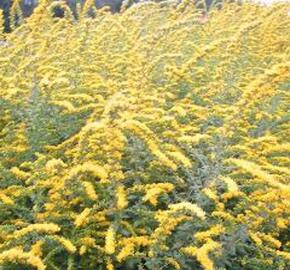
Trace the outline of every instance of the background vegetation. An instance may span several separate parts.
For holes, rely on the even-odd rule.
[[[94,0],[94,5],[95,3],[96,8],[108,7],[113,13],[118,12],[120,11],[122,4],[123,3],[127,5],[128,7],[134,4],[141,2],[143,2],[139,0],[131,0],[127,1],[121,0]],[[38,4],[39,0],[21,0],[19,1],[18,1],[22,11],[24,17],[27,17],[31,15],[34,9]],[[13,0],[1,0],[0,3],[0,9],[4,10],[5,20],[5,29],[7,32],[11,30],[9,26],[9,11],[12,6],[13,2]],[[76,16],[76,8],[77,4],[81,4],[82,6],[85,4],[86,0],[65,0],[66,3],[70,8],[75,16]],[[208,7],[209,7],[213,1],[211,0],[204,0]],[[155,1],[150,1],[151,2],[167,2],[167,0],[153,0]],[[144,3],[145,1],[150,2],[146,0],[143,0]],[[180,2],[179,0],[175,2]]]

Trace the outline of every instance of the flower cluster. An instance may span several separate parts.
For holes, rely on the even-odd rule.
[[[90,0],[72,12],[64,1],[42,0],[29,18],[22,19],[21,1],[15,0],[11,8],[10,21],[13,32],[4,34],[0,29],[0,269],[11,270],[31,268],[41,270],[70,269],[100,270],[129,269],[167,270],[260,269],[274,270],[288,269],[290,253],[289,235],[290,217],[289,179],[290,175],[289,111],[290,37],[289,3],[264,6],[248,2],[223,1],[206,8],[203,1],[143,1],[133,6],[131,1],[124,1],[120,14],[112,14],[105,9],[96,10],[95,1]],[[61,18],[56,16],[55,11],[61,11]]]

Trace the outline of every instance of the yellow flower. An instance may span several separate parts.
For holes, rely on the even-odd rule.
[[[0,200],[4,202],[3,203],[10,205],[14,205],[14,201],[3,193],[0,193]]]
[[[176,152],[167,152],[167,154],[175,160],[179,162],[184,165],[184,166],[189,168],[190,167],[192,166],[191,161],[185,156],[180,152],[174,151]]]
[[[285,258],[288,260],[290,260],[290,252],[277,250],[276,253],[277,255]]]
[[[121,245],[123,246],[121,250],[117,256],[117,260],[120,262],[124,260],[129,256],[135,255],[134,254],[135,248],[139,247],[140,246],[147,246],[150,244],[150,240],[145,236],[138,236],[136,237],[132,237],[124,239],[121,241]]]
[[[190,256],[196,256],[198,248],[193,246],[187,246],[189,247],[185,247],[181,249],[181,253],[182,252]]]
[[[117,208],[120,210],[126,208],[128,204],[126,192],[123,186],[118,186],[116,191],[117,203]]]
[[[116,246],[115,235],[115,231],[112,226],[110,226],[107,232],[105,240],[105,252],[110,255],[114,254],[115,252]]]
[[[172,184],[168,183],[159,183],[161,184],[156,184],[141,186],[137,186],[133,188],[136,190],[145,188],[146,192],[145,196],[143,197],[143,201],[147,202],[148,200],[152,205],[156,206],[158,202],[158,200],[157,200],[159,196],[165,193],[167,193],[173,190],[174,186]]]
[[[205,244],[201,247],[200,248],[192,247],[186,247],[181,249],[182,252],[191,256],[196,256],[197,260],[198,260],[205,270],[214,270],[214,266],[212,261],[209,257],[209,253],[220,248],[221,246],[220,244],[216,242],[209,238]]]
[[[224,228],[220,225],[214,225],[214,226],[209,229],[209,230],[202,232],[197,232],[194,236],[197,240],[202,241],[204,241],[211,237],[219,235],[224,232],[225,232],[225,228]]]
[[[39,257],[34,255],[33,253],[25,252],[24,252],[20,249],[17,248],[13,248],[0,253],[0,265],[6,262],[13,263],[17,262],[30,265],[34,267],[38,270],[43,270],[45,269],[45,265],[44,264]]]
[[[60,159],[53,159],[49,160],[46,164],[46,168],[48,171],[52,171],[56,170],[60,168],[66,167],[66,164]]]
[[[272,246],[277,249],[279,249],[281,247],[282,243],[278,240],[271,236],[271,235],[263,233],[257,233],[262,240],[269,243]]]
[[[206,214],[200,207],[195,204],[194,204],[187,202],[181,202],[183,203],[171,204],[168,207],[168,208],[174,211],[187,210],[191,212],[197,216],[202,219],[205,219]]]
[[[80,255],[84,255],[86,253],[87,249],[87,247],[83,245],[80,247],[79,253]]]
[[[200,248],[197,250],[197,254],[196,255],[197,259],[201,264],[204,268],[206,270],[214,270],[213,262],[209,259],[208,254],[209,256],[209,252],[211,252],[219,248],[220,248],[220,244],[210,239],[209,239],[206,244],[205,244]]]
[[[99,178],[104,181],[105,180],[107,179],[108,175],[105,169],[102,167],[98,165],[91,162],[87,162],[81,165],[78,165],[72,169],[71,170],[68,176],[68,179],[70,179],[77,176],[80,173],[84,173],[89,172],[93,174],[95,176]]]
[[[208,188],[204,188],[206,189],[203,189],[203,193],[209,198],[215,201],[219,200],[218,199],[218,197],[215,193],[215,192]]]
[[[90,247],[94,247],[96,244],[95,239],[90,237],[85,237],[81,239],[81,243],[86,246]]]
[[[41,240],[37,241],[34,245],[32,245],[31,249],[31,253],[35,254],[37,256],[41,257],[42,255],[42,245],[45,243]]]
[[[118,262],[122,262],[123,260],[129,256],[130,256],[134,254],[134,244],[130,243],[129,243],[124,247],[123,247],[121,251],[119,253],[116,258],[117,258]]]
[[[222,176],[221,177],[220,176],[221,180],[225,182],[229,191],[232,192],[237,192],[239,190],[237,185],[234,180],[233,181],[230,177],[226,177]]]
[[[173,215],[172,217],[172,211],[158,211],[155,216],[155,219],[160,223],[159,225],[154,231],[152,235],[153,242],[158,242],[160,237],[163,238],[168,236],[172,234],[173,230],[181,223],[192,219],[189,217],[182,215],[177,217]]]
[[[20,168],[14,167],[9,170],[17,177],[21,180],[27,180],[30,176],[30,174],[19,169]]]
[[[92,200],[97,200],[98,197],[95,191],[94,187],[92,183],[87,181],[83,181],[82,183],[83,187],[84,185],[85,191],[88,197]]]
[[[194,256],[202,269],[214,269],[213,257],[220,252],[220,245],[215,241],[239,227],[248,226],[253,245],[262,255],[271,254],[263,263],[274,266],[287,264],[289,243],[280,240],[280,236],[289,225],[289,177],[290,173],[288,104],[290,95],[286,90],[289,76],[289,4],[280,4],[267,7],[251,3],[238,4],[233,1],[222,1],[222,5],[207,7],[204,2],[189,0],[143,1],[131,7],[133,0],[124,1],[120,15],[95,9],[95,0],[80,1],[85,5],[78,5],[74,16],[65,1],[41,0],[29,18],[22,20],[21,0],[10,0],[10,33],[3,33],[4,19],[0,10],[0,207],[5,218],[0,223],[0,269],[8,264],[40,269],[45,267],[39,256],[53,253],[54,247],[49,241],[64,250],[64,262],[70,270],[77,266],[80,255],[84,269],[92,264],[102,269],[112,270],[128,264],[130,260],[138,260],[150,256],[152,260],[163,262],[164,268],[183,269],[188,264],[175,253],[176,239],[180,242],[193,239],[196,246],[185,246],[181,251],[189,257]],[[58,262],[59,256],[48,256],[45,261],[47,268],[65,268]],[[187,226],[198,228],[193,235],[183,235]],[[63,11],[63,19],[54,14],[56,9]],[[229,200],[239,195],[239,200]]]
[[[54,236],[53,238],[57,241],[70,253],[75,253],[77,249],[76,248],[71,242],[71,241],[63,237],[59,236]]]
[[[75,112],[76,110],[76,109],[69,101],[65,100],[54,100],[54,101],[50,103],[53,105],[58,106],[62,108],[63,108],[70,113]]]
[[[175,171],[177,168],[176,164],[172,161],[164,154],[162,153],[157,145],[156,139],[155,139],[152,131],[144,124],[138,121],[132,120],[131,120],[124,123],[123,126],[125,129],[129,129],[142,139],[144,140],[152,154],[158,158],[161,163]]]
[[[75,220],[75,222],[74,223],[77,228],[82,226],[86,224],[88,221],[88,216],[90,215],[91,211],[91,209],[90,208],[86,208],[80,213],[82,214],[79,214]]]
[[[259,246],[263,245],[262,244],[262,241],[259,236],[255,233],[253,232],[249,232],[249,235],[254,242]]]
[[[287,222],[288,224],[287,220],[281,218],[277,218],[277,224],[278,228],[282,229],[286,229],[287,227]]]
[[[186,136],[186,135],[179,138],[178,139],[179,142],[186,143],[196,144],[200,142],[201,140],[205,139],[209,139],[210,137],[209,135],[205,134],[197,134],[193,136]]]
[[[280,183],[271,175],[261,169],[260,166],[252,162],[240,159],[232,159],[234,158],[226,160],[229,161],[227,162],[233,163],[238,166],[242,168],[248,172],[269,184],[271,186],[276,187],[283,190],[290,191],[290,187],[287,186],[287,185]]]
[[[156,206],[158,202],[157,198],[163,193],[164,193],[164,190],[160,188],[153,188],[155,189],[151,189],[147,191],[145,196],[143,197],[143,201],[149,201],[152,205]]]
[[[235,218],[229,213],[222,211],[213,211],[212,214],[212,216],[215,216],[223,218],[225,220],[232,221],[230,222],[235,222]]]
[[[107,270],[114,270],[114,267],[111,261],[108,261],[107,264]]]
[[[57,225],[52,223],[48,223],[46,224],[32,224],[20,230],[13,232],[13,234],[8,236],[10,239],[14,238],[16,239],[22,237],[27,234],[32,232],[45,233],[49,234],[53,234],[60,231],[60,227]]]
[[[177,260],[173,259],[175,258],[168,257],[167,259],[166,257],[166,262],[174,267],[175,269],[180,270],[181,268],[181,267]]]

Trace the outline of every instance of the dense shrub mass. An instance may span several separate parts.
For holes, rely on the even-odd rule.
[[[191,0],[180,2],[145,3],[134,6],[115,15],[93,8],[88,0],[75,19],[63,2],[41,1],[31,17],[23,22],[16,4],[11,15],[16,29],[10,34],[1,36],[0,59],[0,270],[56,269],[109,270],[173,269],[190,270],[287,270],[290,265],[289,219],[290,209],[289,129],[290,73],[290,30],[289,4],[279,4],[267,7],[249,3],[242,4],[230,3],[212,7],[205,15],[201,4],[193,5]],[[63,18],[54,17],[55,8],[63,10]]]

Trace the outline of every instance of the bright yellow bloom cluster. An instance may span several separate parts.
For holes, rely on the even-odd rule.
[[[60,227],[58,225],[54,224],[32,224],[25,228],[15,231],[11,236],[10,234],[9,238],[18,238],[22,237],[27,234],[33,232],[44,233],[48,234],[52,234],[56,233],[60,231]]]
[[[105,252],[110,255],[114,254],[116,247],[115,231],[113,227],[110,227],[107,232],[105,240]]]
[[[44,242],[41,240],[37,241],[31,248],[31,253],[35,254],[35,255],[40,257],[41,255],[42,257],[42,246]]]
[[[161,241],[161,239],[165,239],[172,234],[173,231],[177,226],[186,221],[191,220],[191,218],[187,216],[183,215],[179,215],[175,216],[175,213],[172,211],[158,211],[155,216],[156,220],[158,220],[159,224],[159,225],[155,230],[152,235],[153,244],[154,243],[162,242]]]
[[[209,253],[216,250],[220,248],[220,244],[214,241],[209,238],[205,244],[201,247],[200,248],[192,247],[186,247],[182,249],[182,253],[183,252],[191,256],[196,256],[197,260],[198,260],[205,270],[214,270],[214,266],[212,261],[209,257]]]
[[[87,162],[81,165],[78,165],[69,172],[68,179],[75,177],[80,174],[85,173],[87,172],[92,174],[96,177],[100,178],[100,180],[106,180],[108,176],[106,170],[98,165],[90,162]]]
[[[174,267],[175,269],[180,270],[181,268],[179,262],[178,264],[178,260],[177,262],[174,258],[169,258],[171,257],[167,258],[166,257],[166,262],[170,265]]]
[[[89,214],[90,216],[91,210],[92,209],[86,208],[80,213],[82,214],[78,215],[74,223],[76,227],[80,227],[86,224]]]
[[[143,236],[140,236],[136,237],[132,237],[125,239],[124,238],[121,242],[121,246],[123,246],[120,251],[116,258],[120,262],[124,261],[127,257],[132,256],[134,256],[135,249],[138,247],[142,246],[146,246],[150,245],[150,241],[149,237]]]
[[[285,189],[289,191],[290,191],[290,189],[288,186],[278,182],[279,181],[276,181],[274,177],[261,169],[259,165],[256,164],[249,161],[238,159],[229,159],[228,162],[231,162],[238,166],[242,168],[246,171],[257,177],[267,183],[271,186],[280,188],[281,189]]]
[[[4,203],[9,205],[10,204],[11,205],[12,204],[13,206],[14,202],[10,197],[9,197],[5,194],[4,193],[0,193],[0,200]]]
[[[171,204],[168,207],[168,208],[174,211],[185,210],[187,210],[191,212],[201,219],[205,219],[205,213],[200,207],[195,204],[194,204],[187,202],[181,202],[183,203]]]
[[[219,235],[225,232],[225,228],[224,228],[220,225],[215,225],[208,230],[203,232],[199,232],[194,235],[195,238],[200,241],[204,241],[211,237]]]
[[[120,13],[112,14],[106,9],[97,9],[93,0],[87,0],[72,12],[65,1],[41,0],[30,17],[23,20],[20,0],[14,0],[10,16],[11,33],[0,33],[0,269],[9,269],[17,264],[40,269],[149,269],[212,269],[226,262],[229,269],[240,267],[267,269],[287,269],[290,251],[287,230],[290,224],[289,115],[290,27],[289,2],[265,6],[249,2],[223,1],[206,8],[204,1],[137,1],[123,1]],[[232,245],[234,250],[242,250],[240,258],[232,256]],[[0,11],[0,25],[4,25],[2,15]]]
[[[163,194],[171,192],[174,188],[174,185],[170,183],[157,183],[155,184],[140,185],[136,185],[130,190],[137,192],[145,192],[145,196],[143,197],[143,201],[149,201],[152,205],[156,206],[158,202],[158,197]]]
[[[91,182],[85,181],[83,181],[82,184],[84,186],[85,192],[90,199],[93,200],[97,200],[98,197],[95,191],[94,186]]]
[[[117,189],[116,193],[117,201],[117,208],[120,210],[127,207],[128,204],[126,192],[123,186],[118,186]]]
[[[34,267],[38,270],[44,270],[45,268],[45,266],[41,259],[33,254],[34,253],[24,252],[21,249],[13,248],[0,253],[0,265],[7,262],[14,263],[19,263],[29,265]]]
[[[153,132],[149,129],[146,125],[134,120],[131,120],[124,123],[124,128],[128,129],[132,131],[138,136],[143,139],[152,153],[154,155],[159,159],[161,163],[175,171],[177,168],[176,164],[165,155],[159,148],[156,141],[155,140]]]
[[[75,253],[77,249],[76,248],[71,242],[71,241],[63,237],[59,236],[54,236],[53,239],[54,239],[60,243],[69,253]]]
[[[65,167],[65,163],[60,159],[53,159],[49,160],[46,164],[46,169],[49,171],[53,171],[59,169],[57,168]]]

